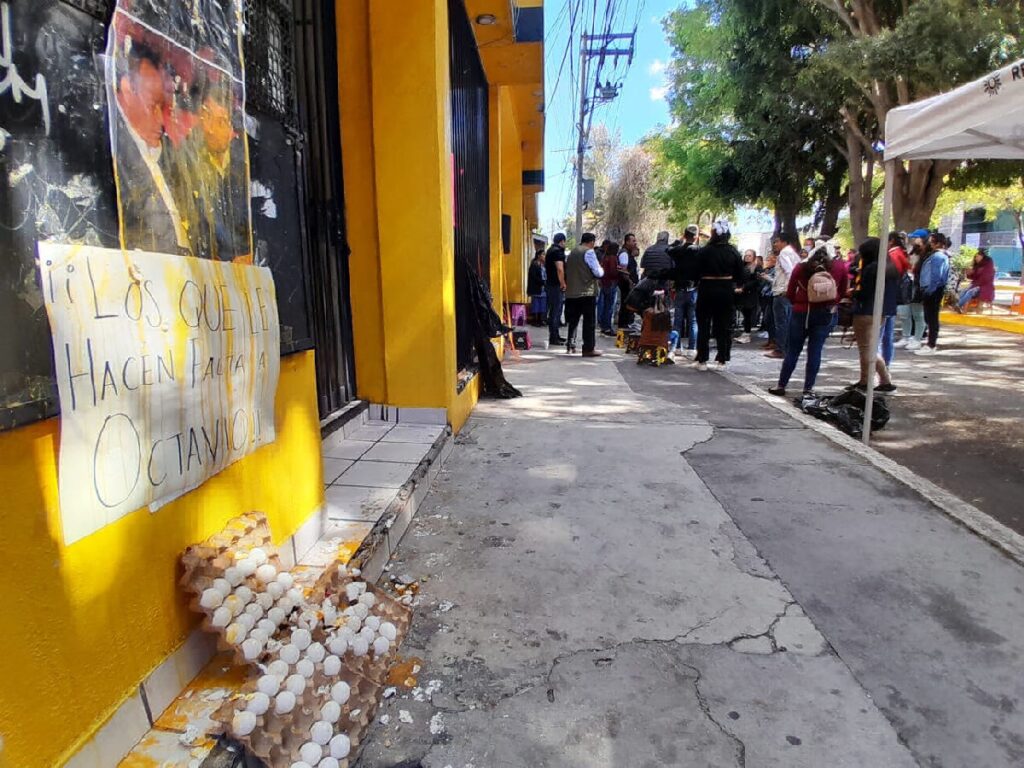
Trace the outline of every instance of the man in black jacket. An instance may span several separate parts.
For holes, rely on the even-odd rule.
[[[566,286],[565,277],[565,249],[566,235],[558,232],[553,239],[553,244],[548,250],[545,257],[546,287],[549,335],[549,346],[565,344],[567,340],[560,335],[561,321],[564,303]]]
[[[676,356],[680,356],[683,336],[687,337],[687,347],[686,356],[691,358],[695,356],[698,329],[696,316],[698,271],[697,255],[700,249],[696,243],[699,229],[696,225],[690,225],[685,229],[682,242],[669,248],[668,253],[674,264],[673,278],[675,286],[675,298],[673,308],[673,328],[679,334],[675,352]]]

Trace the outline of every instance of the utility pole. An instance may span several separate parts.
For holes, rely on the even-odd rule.
[[[613,101],[621,87],[621,83],[614,85],[606,81],[605,85],[601,85],[601,70],[606,60],[626,56],[631,65],[635,51],[635,32],[595,35],[584,34],[580,48],[580,100],[576,170],[576,202],[575,239],[578,244],[582,234],[582,219],[584,204],[584,158],[589,143],[590,119],[596,106]],[[592,86],[590,81],[589,62],[593,57],[598,59]],[[629,41],[615,47],[616,41]]]

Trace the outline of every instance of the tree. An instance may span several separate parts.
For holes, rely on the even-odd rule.
[[[614,174],[606,198],[603,236],[621,244],[627,233],[633,232],[641,243],[653,242],[658,231],[667,228],[667,214],[654,196],[654,160],[650,152],[643,145],[624,148],[616,158]]]
[[[947,89],[988,72],[1021,53],[1021,45],[1013,33],[1018,29],[1019,3],[999,0],[801,0],[805,3],[828,12],[836,22],[837,35],[818,47],[813,57],[817,71],[845,84],[847,92],[838,113],[844,125],[844,150],[850,173],[849,201],[855,237],[867,235],[867,217],[873,197],[874,167],[881,159],[881,135],[889,110]],[[921,160],[895,164],[893,215],[897,229],[912,229],[928,221],[948,174],[962,166],[954,161]]]

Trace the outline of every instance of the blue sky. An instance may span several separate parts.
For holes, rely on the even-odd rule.
[[[670,51],[660,20],[670,11],[682,4],[679,0],[633,0],[624,4],[634,13],[637,6],[642,5],[637,31],[636,56],[625,78],[619,97],[613,102],[598,107],[593,123],[603,122],[612,130],[619,129],[625,145],[635,143],[660,125],[667,125],[670,120],[668,106],[664,98],[665,75],[663,66],[669,61]],[[568,65],[554,90],[564,50],[569,43],[569,24],[562,10],[566,0],[548,0],[545,5],[546,29],[546,64],[547,96],[545,158],[546,191],[540,195],[539,214],[541,229],[552,234],[552,220],[562,220],[575,203],[571,161],[575,150],[575,132],[573,126],[573,103],[578,102],[579,94],[570,81]],[[632,15],[622,26],[633,22]],[[631,30],[615,28],[614,32]]]

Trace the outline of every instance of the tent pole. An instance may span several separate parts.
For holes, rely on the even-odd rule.
[[[879,230],[880,245],[876,273],[872,322],[869,343],[873,342],[871,350],[877,350],[880,337],[885,288],[885,282],[888,263],[888,237],[893,206],[895,166],[894,160],[884,163],[884,192],[882,213]],[[865,444],[870,444],[875,378],[874,361],[878,351],[875,351],[868,373],[862,437]]]

